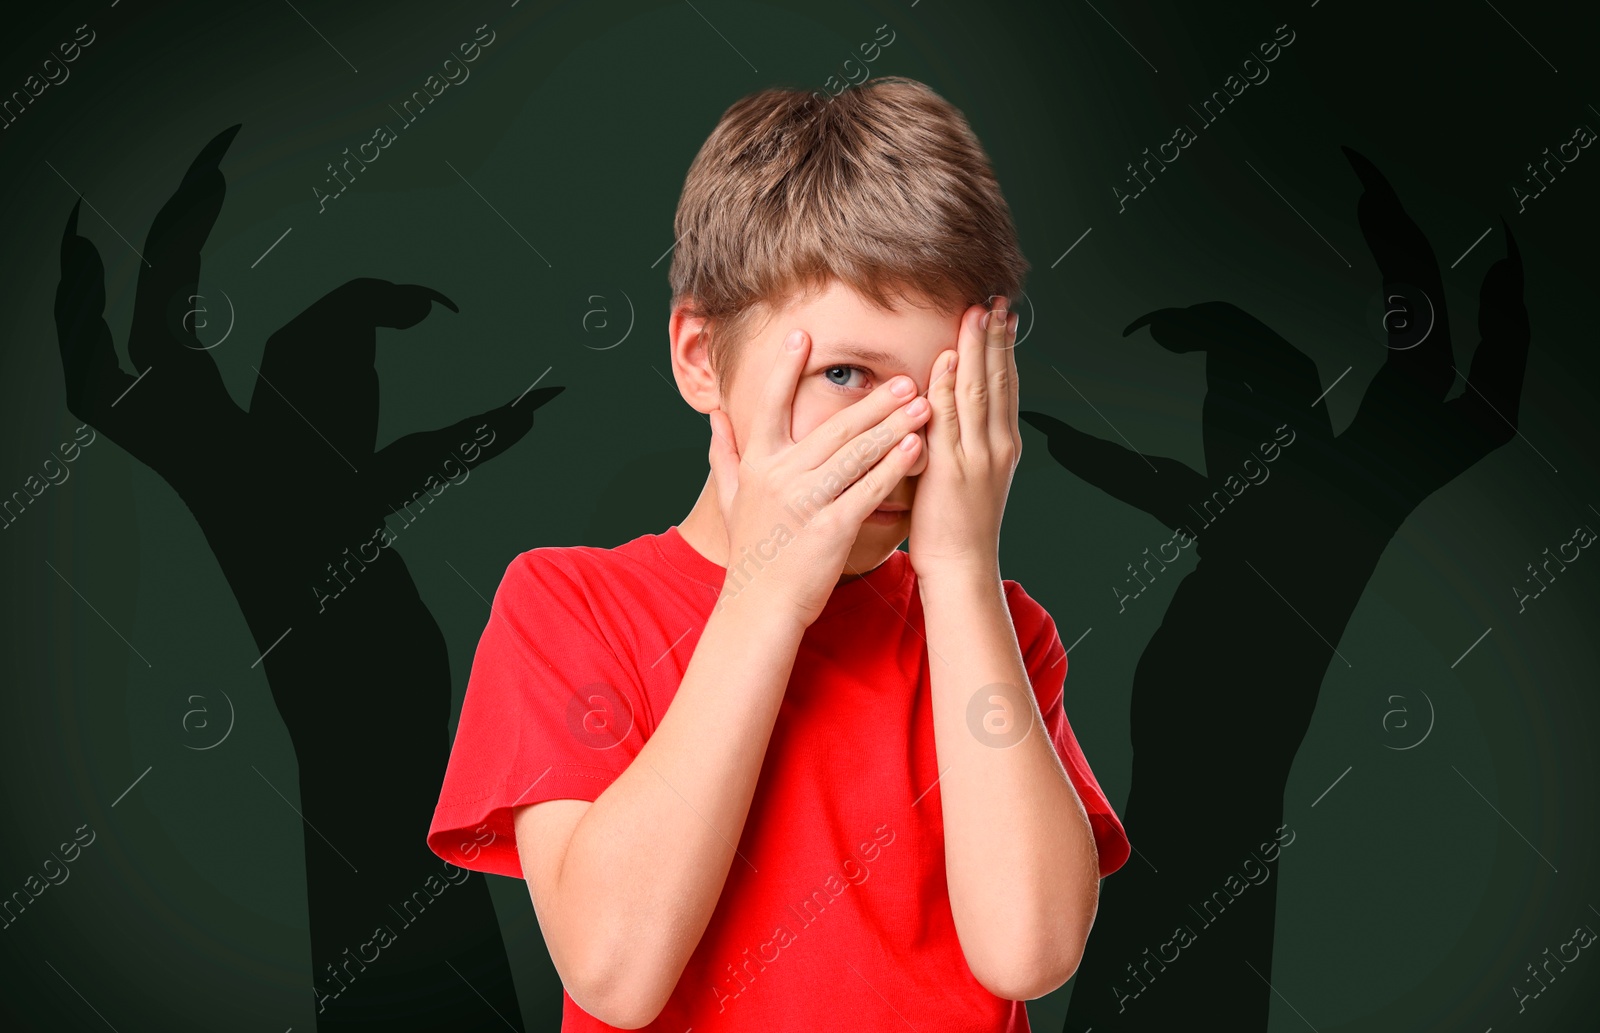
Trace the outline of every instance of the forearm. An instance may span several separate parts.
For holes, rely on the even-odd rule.
[[[584,814],[571,837],[556,885],[565,925],[582,937],[591,993],[624,1003],[621,1011],[655,1013],[666,1001],[709,922],[732,864],[750,864],[735,855],[804,626],[748,591],[710,617],[668,710],[637,756]]]
[[[1028,1000],[1058,987],[1076,969],[1098,901],[1098,856],[1086,812],[1049,739],[1016,640],[998,571],[956,575],[944,581],[919,580],[925,616],[944,827],[947,881],[957,935],[973,974],[997,996]],[[970,712],[986,719],[969,725],[969,704],[982,689],[983,703]]]

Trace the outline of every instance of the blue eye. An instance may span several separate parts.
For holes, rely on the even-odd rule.
[[[832,379],[833,374],[844,371],[848,381],[848,372],[853,372],[865,375],[868,371],[861,367],[841,364],[828,367],[823,372],[829,383],[842,390],[852,390],[848,384]]]

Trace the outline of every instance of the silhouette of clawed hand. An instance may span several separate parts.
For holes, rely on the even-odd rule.
[[[1333,435],[1317,368],[1299,349],[1235,305],[1217,301],[1151,312],[1130,323],[1123,336],[1148,326],[1155,341],[1172,352],[1205,352],[1207,389],[1202,414],[1205,475],[1174,459],[1143,455],[1039,412],[1021,411],[1018,418],[1046,433],[1049,455],[1081,478],[1158,519],[1203,556],[1181,579],[1133,674],[1130,733],[1135,761],[1122,821],[1141,859],[1107,882],[1067,1017],[1071,1028],[1168,1030],[1191,1022],[1197,1002],[1226,1000],[1233,1029],[1266,1029],[1269,1008],[1276,879],[1244,892],[1233,873],[1241,859],[1283,827],[1283,794],[1293,760],[1311,722],[1324,676],[1339,641],[1389,540],[1416,505],[1514,435],[1530,338],[1520,255],[1507,227],[1507,255],[1490,266],[1480,290],[1477,346],[1463,393],[1445,401],[1457,374],[1439,267],[1430,246],[1379,171],[1363,155],[1343,149],[1365,189],[1357,205],[1358,222],[1381,273],[1388,316],[1404,316],[1384,324],[1386,355],[1346,430]],[[1146,551],[1120,599],[1140,593],[1178,554]],[[1173,945],[1175,923],[1196,940],[1179,937],[1180,959],[1151,957]]]
[[[430,288],[369,278],[352,279],[323,296],[267,339],[247,413],[229,397],[212,355],[184,322],[198,293],[200,252],[221,210],[226,186],[218,165],[239,128],[237,124],[214,137],[194,161],[146,235],[128,347],[136,376],[122,369],[106,322],[103,265],[94,244],[77,234],[77,205],[63,235],[55,314],[69,410],[163,477],[189,506],[213,550],[262,655],[257,658],[299,759],[301,817],[319,834],[304,836],[318,1028],[356,1026],[397,1031],[502,1027],[520,1015],[497,921],[483,879],[468,879],[435,901],[421,887],[445,884],[425,836],[448,756],[451,677],[445,640],[396,550],[368,551],[386,520],[461,467],[468,471],[506,452],[529,432],[537,409],[564,389],[524,390],[514,401],[441,428],[409,434],[375,450],[379,400],[375,330],[411,328],[449,298]],[[395,902],[424,903],[428,933],[399,936],[376,963],[351,969],[351,945],[371,946],[376,925],[406,927]],[[345,586],[338,604],[323,608],[330,572]]]
[[[1046,414],[1024,410],[1019,417],[1047,434],[1049,453],[1064,466],[1174,528],[1195,521],[1189,506],[1211,496],[1274,428],[1284,424],[1310,435],[1314,447],[1294,450],[1292,462],[1335,495],[1369,495],[1392,530],[1427,496],[1514,435],[1530,337],[1520,254],[1504,218],[1508,254],[1490,267],[1481,285],[1478,323],[1481,340],[1473,355],[1468,387],[1455,399],[1444,401],[1456,377],[1453,343],[1438,263],[1428,242],[1380,171],[1358,151],[1342,148],[1365,189],[1357,205],[1358,222],[1381,273],[1388,312],[1385,364],[1371,381],[1353,422],[1334,439],[1316,366],[1299,349],[1251,315],[1228,302],[1216,301],[1149,312],[1130,323],[1123,336],[1148,326],[1155,341],[1174,353],[1206,352],[1207,387],[1202,418],[1207,476],[1171,459],[1145,456],[1089,436]],[[1307,502],[1279,496],[1279,504],[1297,508]]]
[[[61,282],[56,290],[56,324],[67,387],[67,407],[168,480],[187,500],[207,494],[219,470],[207,460],[227,452],[229,467],[249,478],[268,471],[247,468],[266,452],[292,458],[297,488],[359,495],[374,516],[414,495],[441,460],[483,423],[493,429],[494,441],[466,463],[469,469],[505,452],[531,429],[534,411],[563,390],[557,387],[535,390],[519,400],[440,429],[411,434],[373,453],[378,417],[376,327],[403,329],[419,324],[436,301],[454,311],[457,306],[435,289],[361,277],[332,290],[268,338],[248,414],[230,399],[210,353],[181,319],[197,293],[201,249],[221,210],[226,184],[218,166],[240,126],[234,125],[206,144],[154,221],[146,240],[127,348],[137,377],[121,368],[104,317],[104,270],[94,244],[77,234],[78,205],[72,209],[61,244]]]

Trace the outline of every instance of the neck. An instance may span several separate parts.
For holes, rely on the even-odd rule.
[[[679,533],[696,551],[718,566],[727,567],[729,553],[726,530],[722,516],[714,477],[709,473],[701,492],[689,514],[679,522]]]

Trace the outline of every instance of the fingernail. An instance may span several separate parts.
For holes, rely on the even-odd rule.
[[[803,331],[799,330],[794,330],[788,336],[785,341],[786,350],[792,351],[798,350],[803,342]]]
[[[905,397],[913,393],[914,387],[913,382],[908,378],[902,377],[898,377],[890,384],[890,390],[892,394],[901,397]]]
[[[987,330],[988,326],[990,313],[986,310],[979,316],[979,330]]]
[[[928,403],[926,399],[919,397],[905,408],[908,416],[917,417],[923,414],[928,409]]]

